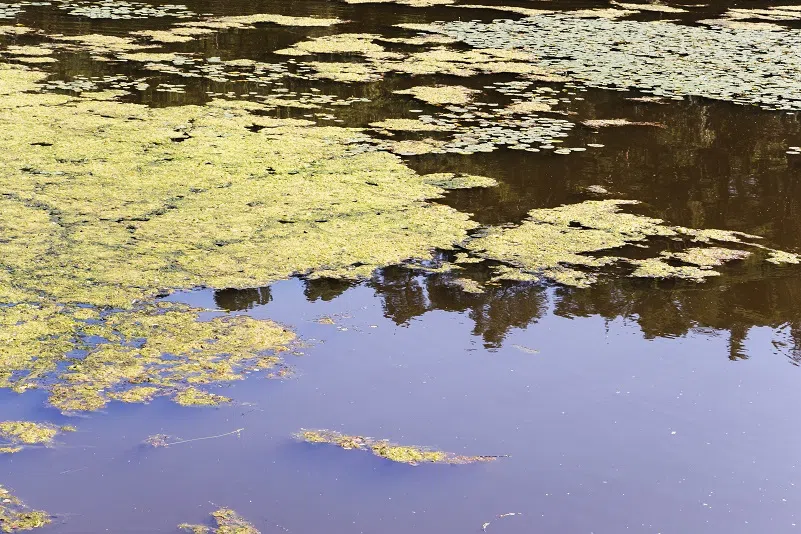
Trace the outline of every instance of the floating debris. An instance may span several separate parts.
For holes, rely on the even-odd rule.
[[[302,430],[295,435],[296,439],[310,443],[322,443],[335,445],[344,449],[369,450],[375,455],[396,462],[403,463],[415,466],[424,463],[464,464],[497,460],[501,456],[465,456],[413,446],[402,446],[383,440],[360,436],[351,436],[328,430]]]
[[[216,527],[210,527],[203,525],[194,525],[185,523],[178,525],[179,529],[187,531],[193,534],[260,534],[260,531],[240,516],[234,510],[227,508],[221,508],[211,514],[216,524]]]

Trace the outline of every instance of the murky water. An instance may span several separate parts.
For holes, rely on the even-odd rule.
[[[76,419],[46,407],[44,392],[2,393],[1,419],[47,420],[79,427],[53,448],[34,448],[0,458],[0,481],[31,505],[56,515],[44,533],[174,532],[179,522],[201,523],[220,505],[234,508],[263,532],[470,532],[579,534],[796,532],[801,516],[800,431],[794,413],[801,400],[801,270],[746,261],[721,267],[722,276],[701,283],[609,277],[586,289],[523,282],[487,285],[484,293],[470,294],[453,282],[462,275],[483,282],[492,276],[486,262],[466,265],[462,273],[428,273],[399,266],[381,269],[365,282],[290,279],[262,288],[185,291],[165,299],[271,319],[295,329],[304,344],[301,354],[287,357],[295,375],[281,382],[252,378],[224,387],[234,404],[217,408],[186,408],[160,398],[146,405],[110,404],[104,411]],[[607,197],[642,201],[633,211],[687,227],[733,230],[761,236],[765,246],[801,252],[801,156],[786,153],[801,142],[800,115],[696,97],[652,103],[631,100],[642,92],[597,89],[570,82],[540,82],[551,90],[560,118],[576,125],[564,140],[570,146],[603,145],[565,156],[499,147],[493,152],[406,155],[406,164],[420,173],[461,172],[496,178],[498,187],[450,191],[439,201],[469,214],[482,225],[519,224],[530,210]],[[308,78],[293,59],[273,53],[308,38],[341,33],[376,33],[389,38],[405,34],[393,24],[522,17],[492,10],[315,1],[184,2],[192,13],[222,15],[265,13],[347,19],[346,25],[317,28],[264,26],[213,32],[190,42],[164,45],[156,50],[186,53],[196,66],[242,58],[285,65],[269,83],[241,73],[187,77],[194,64],[172,62],[173,72],[146,68],[142,62],[101,62],[84,51],[57,51],[56,62],[43,65],[55,81],[91,80],[98,89],[113,88],[122,81],[149,84],[124,96],[126,100],[156,106],[203,104],[215,94],[237,97],[325,95],[354,102],[311,110],[280,106],[274,116],[306,118],[318,123],[360,127],[389,118],[411,118],[443,111],[393,91],[434,83],[460,84],[481,91],[482,103],[507,105],[512,74],[479,74],[466,78],[388,74],[378,81],[347,84]],[[509,455],[488,464],[405,466],[355,452],[298,443],[291,436],[300,428],[327,428],[467,454]],[[48,33],[125,35],[136,30],[170,28],[171,17],[122,20],[71,15],[59,5],[26,5],[13,21]],[[717,16],[733,5],[716,5],[683,14],[640,12],[634,20],[678,19],[686,25]],[[579,123],[596,117],[660,123],[661,128],[589,128]],[[196,441],[156,449],[142,444],[153,433]],[[524,6],[571,10],[608,4],[556,1]],[[41,35],[1,36],[4,46],[43,43]],[[388,50],[415,51],[415,45],[393,44]]]

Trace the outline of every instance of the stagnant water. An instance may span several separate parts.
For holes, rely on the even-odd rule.
[[[79,427],[56,447],[32,449],[0,457],[0,480],[28,503],[56,515],[44,533],[174,532],[179,522],[201,523],[219,506],[233,507],[263,532],[404,533],[473,532],[570,534],[795,532],[801,517],[801,431],[795,413],[801,402],[801,277],[796,267],[724,266],[722,276],[702,284],[609,278],[588,289],[525,283],[488,286],[484,294],[467,294],[451,282],[455,275],[388,267],[362,283],[292,279],[254,290],[198,290],[173,294],[167,299],[269,318],[292,327],[304,342],[303,354],[287,357],[296,374],[284,381],[244,380],[224,389],[235,403],[217,408],[184,408],[162,398],[144,405],[114,403],[77,421],[45,406],[44,392],[1,393],[0,419],[47,420]],[[490,153],[408,156],[405,162],[419,172],[467,172],[496,178],[499,187],[449,192],[441,202],[470,213],[482,224],[519,223],[529,210],[596,198],[586,187],[601,186],[618,198],[642,200],[638,212],[690,227],[737,230],[762,236],[766,245],[790,251],[801,251],[801,156],[787,154],[788,147],[801,145],[799,115],[695,97],[653,105],[627,99],[642,93],[544,83],[555,91],[568,121],[615,117],[662,123],[664,128],[577,129],[569,135],[571,147],[592,143],[603,147],[563,156],[502,148]],[[261,27],[216,33],[191,42],[163,46],[204,58],[277,60],[273,52],[308,37],[338,32],[396,34],[395,23],[520,18],[496,11],[376,4],[262,1],[186,1],[193,13],[223,15],[266,13],[344,18],[350,23],[332,28]],[[331,123],[358,127],[390,117],[412,117],[435,108],[392,92],[424,83],[457,83],[480,89],[516,79],[510,75],[481,75],[468,78],[388,76],[377,82],[347,84],[286,78],[287,89],[370,99],[347,107],[330,106]],[[63,52],[46,68],[55,81],[114,75],[146,79],[151,87],[126,98],[158,107],[206,102],[209,93],[270,93],[271,88],[233,80],[219,82],[141,70],[141,64],[93,61],[87,54]],[[352,452],[297,443],[290,435],[301,427],[333,429],[467,454],[509,455],[487,464],[407,466]],[[124,35],[133,30],[169,27],[166,19],[114,20],[72,16],[52,5],[28,6],[13,21],[52,33]],[[732,5],[717,3],[685,15],[646,13],[640,19],[680,19],[681,25],[716,16]],[[142,444],[154,433],[186,439],[226,435],[157,449]],[[535,6],[573,10],[603,4],[552,0]],[[183,93],[155,91],[158,83],[185,84]],[[30,36],[5,37],[4,44],[34,42]],[[487,101],[505,102],[503,95],[485,88]],[[310,112],[286,108],[278,115],[302,117]],[[484,267],[470,265],[471,276],[481,280]]]

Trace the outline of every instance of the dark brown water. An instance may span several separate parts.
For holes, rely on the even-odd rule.
[[[364,283],[292,280],[255,290],[200,290],[170,298],[274,319],[295,329],[308,344],[303,356],[289,357],[297,376],[284,382],[249,379],[225,390],[239,404],[218,409],[182,408],[162,399],[147,405],[111,405],[106,412],[88,417],[55,449],[28,450],[0,459],[0,480],[35,507],[58,514],[52,533],[173,532],[178,522],[201,522],[219,505],[234,508],[265,532],[401,533],[480,532],[485,522],[487,532],[560,534],[796,532],[801,513],[801,430],[795,412],[801,404],[801,279],[798,268],[746,265],[723,268],[723,276],[703,284],[610,280],[588,290],[515,283],[491,287],[482,295],[467,294],[452,284],[453,274],[423,274],[398,267],[384,269]],[[766,245],[801,251],[801,156],[787,156],[787,146],[801,146],[800,116],[696,98],[660,105],[630,102],[633,93],[592,89],[562,105],[570,121],[607,116],[659,122],[664,128],[594,130],[578,127],[570,134],[571,144],[598,143],[605,147],[566,157],[501,149],[488,154],[411,156],[407,164],[421,172],[469,172],[497,178],[499,188],[450,192],[442,202],[473,214],[481,224],[515,223],[529,210],[594,198],[585,187],[600,184],[616,197],[643,201],[637,211],[682,226],[738,230],[763,236]],[[192,43],[164,46],[206,58],[280,60],[272,52],[310,36],[339,32],[394,33],[394,23],[500,18],[499,12],[312,1],[264,2],[186,2],[192,12],[222,14],[275,13],[340,17],[353,21],[340,27],[311,29],[265,27],[222,32]],[[325,110],[350,127],[433,109],[391,91],[425,83],[459,83],[479,88],[514,78],[489,75],[468,79],[389,77],[379,82],[353,85],[285,78],[288,90],[370,98],[369,102]],[[297,444],[289,436],[301,427],[328,428],[468,454],[510,455],[490,465],[409,467],[357,453]],[[133,64],[93,62],[87,55],[64,53],[52,67],[53,79],[118,75],[186,85],[185,94],[146,91],[131,99],[158,106],[203,103],[210,92],[269,93],[273,89],[236,80],[222,83],[141,71]],[[68,15],[54,6],[28,6],[18,22],[50,32],[123,34],[134,29],[168,27],[170,20],[92,20]],[[42,395],[2,393],[0,419],[69,420],[44,407]],[[141,444],[148,435],[162,433],[187,439],[223,434],[239,429],[242,433],[154,450]],[[546,7],[584,7],[601,3],[552,1]],[[720,3],[696,13],[706,18],[734,3]],[[481,266],[470,266],[469,275],[479,280],[488,276]],[[577,93],[577,87],[549,84],[560,94]],[[280,116],[301,116],[309,112],[281,109]],[[333,317],[335,325],[317,324],[321,316]],[[22,36],[5,42],[40,42]]]

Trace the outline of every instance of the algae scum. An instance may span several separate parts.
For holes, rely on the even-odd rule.
[[[371,532],[393,513],[370,499],[399,491],[419,507],[464,489],[503,486],[537,462],[518,429],[529,428],[559,439],[559,425],[538,425],[535,414],[548,400],[515,413],[515,379],[496,374],[510,365],[534,381],[547,375],[535,340],[509,340],[557,317],[574,319],[558,340],[587,337],[578,317],[638,323],[637,339],[727,335],[731,359],[744,358],[750,329],[772,329],[772,350],[798,361],[801,322],[792,297],[801,294],[797,193],[799,122],[798,10],[789,5],[753,10],[619,3],[489,6],[438,0],[311,2],[307,5],[216,6],[82,0],[0,5],[0,135],[0,383],[10,406],[0,422],[0,452],[5,465],[0,510],[0,530],[104,531],[131,520],[136,528],[225,533],[310,529],[313,513],[271,519],[293,508],[272,502],[348,493],[371,503]],[[120,449],[106,448],[126,419],[138,451],[127,456],[153,478],[174,451],[202,451],[169,460],[194,475],[159,476],[149,484],[190,484],[159,501],[181,503],[180,516],[160,508],[147,517],[110,512],[102,529],[43,487],[79,475],[86,490]],[[235,446],[244,460],[311,470],[282,473],[273,487],[287,486],[280,498],[240,471]],[[397,525],[397,529],[453,529],[463,505],[448,501],[447,523]],[[477,335],[485,352],[518,347],[510,361],[473,360]],[[124,479],[105,492],[127,502],[142,498]],[[328,430],[296,430],[306,424],[328,428],[363,428],[379,439]],[[432,311],[469,319],[473,334],[458,329]],[[484,403],[472,404],[469,393],[450,395],[475,379]],[[39,478],[26,476],[36,457],[54,459]],[[359,477],[344,490],[321,477]],[[429,321],[444,334],[405,332]],[[220,417],[244,422],[217,432]],[[182,427],[187,436],[168,440],[171,425]],[[300,285],[304,295],[277,304]],[[706,171],[694,181],[682,181],[700,166]],[[326,488],[300,487],[305,476]],[[492,508],[497,518],[522,515]],[[336,447],[374,455],[339,454]],[[90,463],[80,451],[100,451]],[[216,472],[195,486],[192,477]],[[338,500],[316,501],[321,510]]]

